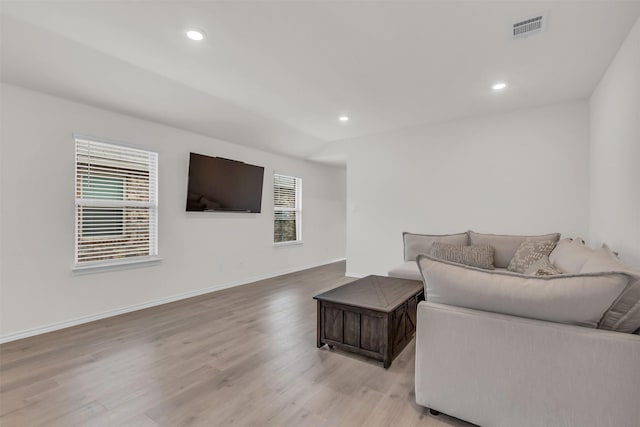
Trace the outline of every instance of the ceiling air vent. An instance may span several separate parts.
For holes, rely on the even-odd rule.
[[[546,20],[544,15],[539,15],[513,24],[513,32],[512,34],[514,38],[521,38],[525,37],[542,32],[545,28]]]

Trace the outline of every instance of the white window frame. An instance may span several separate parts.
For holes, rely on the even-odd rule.
[[[147,148],[111,140],[75,134],[73,138],[75,149],[74,168],[75,166],[74,181],[75,214],[74,239],[75,245],[73,271],[80,273],[115,269],[142,264],[155,263],[161,261],[158,252],[158,153]],[[107,144],[121,149],[142,152],[149,156],[149,175],[149,201],[121,200],[113,200],[96,198],[90,199],[78,197],[78,146],[79,142],[103,144]],[[82,236],[80,228],[80,210],[82,206],[98,208],[102,207],[125,208],[144,207],[149,209],[149,251],[148,255],[129,256],[124,258],[93,261],[79,261],[79,239],[93,239],[97,237]],[[119,236],[103,236],[104,240],[110,239],[118,240]],[[123,233],[127,226],[126,220],[123,224]]]
[[[295,208],[289,208],[279,207],[273,206],[274,214],[272,223],[275,228],[275,216],[276,212],[296,211],[296,240],[280,242],[272,242],[275,247],[283,246],[300,245],[303,243],[302,232],[302,178],[290,175],[274,172],[274,178],[272,182],[274,194],[275,192],[275,180],[276,176],[281,176],[294,179],[296,181]]]

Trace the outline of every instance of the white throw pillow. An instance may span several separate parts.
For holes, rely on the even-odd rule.
[[[425,285],[426,299],[431,302],[560,323],[579,325],[593,328],[597,327],[604,314],[627,286],[630,277],[623,273],[601,273],[549,276],[525,276],[515,273],[490,271],[448,262],[422,255],[417,260]]]
[[[585,245],[584,241],[580,238],[572,239],[567,238],[559,241],[554,249],[549,255],[550,261],[557,267],[565,273],[574,274],[579,273],[582,267],[593,253],[593,250]]]

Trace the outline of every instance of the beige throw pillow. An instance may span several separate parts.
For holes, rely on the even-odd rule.
[[[604,243],[601,248],[596,250],[591,250],[587,255],[586,262],[581,266],[580,273],[609,271],[614,271],[631,272],[640,276],[640,271],[633,271],[622,263],[614,252]]]
[[[434,242],[431,248],[430,255],[436,258],[458,263],[477,267],[485,269],[494,269],[493,262],[494,250],[491,246],[485,245],[468,246],[447,244],[442,242]]]
[[[521,273],[524,273],[527,268],[532,264],[544,257],[548,257],[548,256],[554,248],[556,244],[554,240],[538,241],[529,239],[525,239],[516,251],[507,268],[510,271]]]

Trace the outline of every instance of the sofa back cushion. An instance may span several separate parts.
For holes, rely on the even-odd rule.
[[[567,238],[559,241],[554,249],[549,256],[550,261],[565,273],[574,274],[579,273],[582,267],[593,253],[592,249],[585,245],[584,241],[580,238],[571,239]]]
[[[454,234],[436,235],[419,234],[403,232],[404,254],[405,262],[411,261],[415,261],[418,255],[423,254],[430,254],[432,244],[437,241],[451,244],[462,245],[468,245],[468,236],[466,232]]]
[[[502,235],[477,233],[473,231],[469,231],[469,239],[471,245],[488,245],[493,246],[495,251],[494,256],[494,266],[498,268],[507,268],[510,262],[517,250],[525,239],[540,241],[549,240],[557,243],[561,234],[555,233],[550,234],[533,236],[511,235]]]
[[[444,261],[429,256],[421,255],[417,260],[425,285],[426,299],[431,302],[554,322],[578,325],[593,328],[597,327],[604,314],[623,291],[631,278],[626,273],[596,273],[573,275],[545,276],[526,276],[514,273],[485,270]]]
[[[619,260],[614,252],[610,250],[608,246],[604,245],[599,249],[591,252],[589,257],[581,268],[580,273],[587,273],[608,271],[621,272],[627,273],[633,277],[629,284],[604,317],[601,322],[599,327],[602,329],[631,333],[640,328],[640,271],[634,270],[624,264]]]

